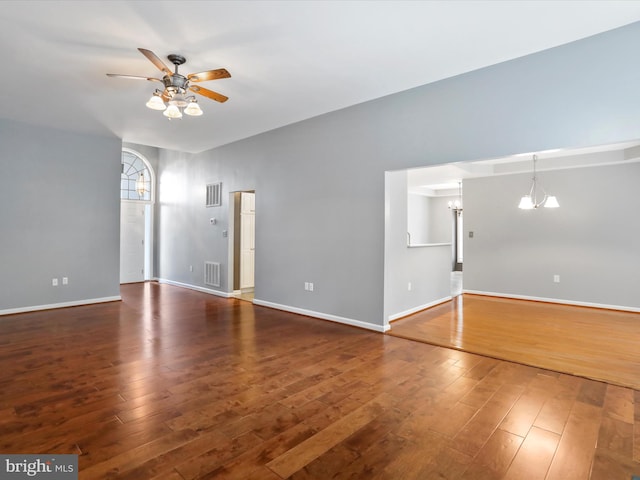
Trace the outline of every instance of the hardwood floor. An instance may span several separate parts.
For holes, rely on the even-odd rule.
[[[618,311],[464,294],[450,301],[392,323],[390,334],[442,346],[576,375],[640,390],[640,313]]]
[[[236,479],[240,480],[315,479],[626,479],[640,472],[640,393],[632,389],[371,332],[166,285],[150,283],[122,286],[122,302],[0,317],[0,453],[78,453],[81,479]]]

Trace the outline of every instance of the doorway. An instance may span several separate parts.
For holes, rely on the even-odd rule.
[[[234,297],[252,302],[255,294],[255,223],[256,219],[255,190],[233,192],[233,243],[233,291]]]
[[[452,246],[453,266],[451,274],[451,296],[456,297],[462,294],[463,290],[463,220],[463,210],[461,204],[459,207],[453,209],[453,221]],[[460,200],[461,202],[462,196],[461,195]]]
[[[122,200],[121,205],[120,232],[120,283],[132,283],[144,281],[145,251],[144,232],[145,234],[145,206],[138,202],[126,201]]]
[[[153,203],[155,178],[153,170],[147,160],[140,154],[130,149],[123,148],[121,167],[121,189],[120,193],[121,203],[120,228],[120,283],[133,283],[153,279],[152,265]]]

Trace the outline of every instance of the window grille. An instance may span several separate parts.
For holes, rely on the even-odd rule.
[[[140,157],[129,151],[123,151],[121,163],[121,199],[127,200],[151,201],[151,174],[145,163]]]

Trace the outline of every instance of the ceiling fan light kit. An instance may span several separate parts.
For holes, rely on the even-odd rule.
[[[171,54],[166,57],[175,65],[173,73],[162,60],[149,50],[139,48],[138,50],[144,55],[160,70],[165,74],[162,79],[138,76],[115,74],[107,74],[107,76],[161,82],[164,86],[164,90],[156,89],[151,98],[147,101],[146,106],[153,110],[163,111],[163,115],[169,119],[181,119],[184,114],[191,116],[202,116],[203,112],[199,105],[195,96],[186,94],[192,92],[222,103],[229,99],[226,96],[199,86],[190,83],[228,78],[232,75],[224,68],[189,74],[185,76],[178,73],[178,67],[186,62],[185,57],[175,54]]]

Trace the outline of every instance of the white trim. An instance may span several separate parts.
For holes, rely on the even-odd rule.
[[[155,227],[155,201],[157,197],[156,191],[157,189],[156,174],[152,164],[143,154],[136,150],[128,147],[122,147],[122,151],[136,156],[142,160],[150,174],[150,179],[151,191],[150,200],[143,200],[119,199],[123,202],[134,202],[145,205],[145,212],[144,257],[145,261],[144,266],[143,281],[150,281],[154,280],[153,272],[154,266],[153,258],[155,253],[154,249],[155,241],[154,235]],[[147,220],[149,223],[149,229],[147,229]],[[147,208],[148,210],[148,220],[147,217]]]
[[[463,293],[488,296],[526,300],[560,304],[604,309],[611,310],[626,311],[636,313],[640,313],[640,308],[636,307],[622,306],[602,304],[569,300],[521,295],[500,293],[469,290],[464,289]]]
[[[344,317],[304,309],[296,307],[287,306],[257,299],[253,299],[253,303],[257,305],[298,314],[330,321],[370,330],[383,333],[391,328],[387,325],[382,326]]]
[[[423,244],[407,244],[407,248],[416,248],[431,247],[450,246],[453,244],[451,243],[427,243]]]
[[[121,295],[116,296],[97,298],[51,304],[32,306],[10,309],[0,310],[0,316],[5,315],[53,309],[87,305],[99,303],[104,303],[122,300]]]
[[[390,322],[398,319],[418,312],[432,307],[449,301],[454,297],[448,296],[442,298],[423,305],[418,306],[392,315],[389,315],[388,320]]]
[[[226,298],[232,298],[234,294],[230,293],[206,288],[174,281],[161,278],[158,278],[157,281],[162,284],[168,284],[170,285],[193,290]]]
[[[334,315],[274,303],[257,299],[253,299],[253,304],[257,305],[307,316],[335,322],[374,331],[383,333],[390,329],[389,325],[382,326]],[[183,283],[160,278],[157,278],[158,283],[163,283],[179,287],[191,289],[197,291],[227,298],[234,298],[234,293],[223,292]]]

